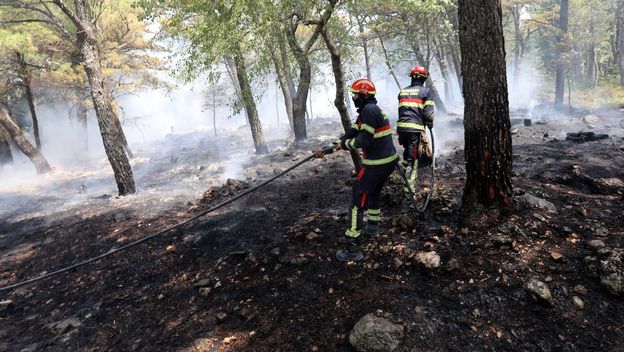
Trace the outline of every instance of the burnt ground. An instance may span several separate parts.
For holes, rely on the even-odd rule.
[[[404,213],[398,201],[402,186],[396,176],[384,190],[383,205],[385,222],[383,234],[366,240],[364,261],[344,264],[333,259],[346,225],[352,175],[347,153],[339,153],[305,165],[258,192],[181,229],[93,265],[0,295],[0,299],[13,301],[0,307],[0,350],[13,351],[131,351],[352,351],[347,336],[360,316],[380,310],[407,329],[398,351],[624,351],[624,301],[601,285],[598,261],[612,249],[624,247],[624,170],[624,139],[614,138],[581,144],[553,139],[514,146],[514,184],[519,199],[524,191],[553,203],[557,212],[517,204],[495,220],[475,221],[476,227],[463,229],[456,225],[464,180],[462,151],[455,151],[441,160],[436,191],[427,212],[421,216]],[[5,285],[93,256],[187,218],[246,186],[235,182],[207,193],[204,199],[151,219],[121,210],[82,212],[78,215],[0,223],[4,235],[0,244],[0,284]],[[523,286],[533,277],[548,284],[553,296],[551,303],[536,302]],[[306,145],[265,157],[268,163],[286,167],[312,146]],[[429,270],[417,261],[414,253],[433,250],[441,256],[441,267]],[[598,252],[587,244],[592,239],[602,239],[608,248]],[[257,182],[279,170],[257,171]],[[574,306],[572,296],[581,297],[584,309]],[[52,326],[65,320],[66,326]]]

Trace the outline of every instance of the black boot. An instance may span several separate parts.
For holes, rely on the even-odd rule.
[[[363,232],[363,234],[367,235],[368,236],[375,236],[379,234],[379,224],[377,223],[368,223]]]
[[[359,247],[355,242],[355,241],[350,239],[347,243],[345,249],[340,249],[336,251],[336,258],[340,261],[358,261],[363,259],[363,254]]]

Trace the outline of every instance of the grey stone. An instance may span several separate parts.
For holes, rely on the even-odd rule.
[[[590,124],[596,124],[600,122],[600,118],[594,115],[587,115],[582,117],[582,121],[585,123]]]
[[[601,240],[599,240],[595,239],[597,240],[592,240],[588,242],[588,246],[592,248],[597,250],[598,249],[603,248],[606,246],[604,242]]]
[[[573,303],[577,309],[581,310],[584,309],[585,304],[584,303],[578,296],[573,296],[572,299]]]
[[[610,256],[606,259],[601,261],[601,271],[600,276],[601,282],[612,294],[619,295],[624,294],[624,250],[618,250],[612,252]]]
[[[397,348],[404,333],[404,326],[389,321],[389,320],[375,316],[373,313],[369,313],[359,320],[354,327],[349,336],[349,343],[357,350],[361,352],[379,352],[392,351]]]
[[[533,278],[534,279],[530,279],[526,285],[526,288],[534,299],[543,301],[551,303],[552,296],[550,291],[548,285],[538,280]]]
[[[519,200],[524,202],[528,206],[533,208],[537,208],[545,210],[551,213],[556,213],[557,209],[554,204],[546,200],[532,195],[528,193],[524,193],[524,194],[518,197]]]

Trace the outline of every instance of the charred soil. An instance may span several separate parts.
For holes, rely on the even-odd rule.
[[[428,210],[419,217],[400,208],[401,180],[395,174],[386,186],[382,201],[384,222],[381,234],[364,240],[365,259],[356,263],[336,262],[334,254],[343,239],[353,176],[348,153],[339,153],[307,164],[248,197],[169,234],[82,269],[15,290],[0,297],[0,350],[65,351],[133,351],[353,351],[347,336],[359,318],[378,309],[407,329],[398,351],[617,351],[624,347],[624,302],[601,284],[600,262],[623,248],[624,141],[617,137],[583,144],[557,140],[514,146],[516,202],[511,209],[478,226],[464,229],[456,227],[464,178],[462,152],[457,150],[439,161],[438,183]],[[0,284],[6,285],[95,255],[185,219],[278,171],[258,169],[257,178],[213,189],[190,206],[150,219],[119,211],[53,219],[41,218],[1,224],[3,236],[0,242]],[[302,145],[295,149],[266,156],[265,162],[286,167],[312,146]],[[542,302],[534,300],[524,286],[531,278],[547,283],[553,298]],[[439,268],[427,268],[419,262],[417,253],[434,251],[442,258]],[[537,197],[547,203],[529,203]]]

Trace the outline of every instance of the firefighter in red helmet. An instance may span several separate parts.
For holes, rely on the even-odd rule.
[[[380,196],[383,185],[396,166],[399,156],[393,144],[391,127],[387,117],[378,106],[375,98],[376,90],[373,82],[368,79],[363,78],[355,81],[349,88],[354,104],[357,109],[358,115],[356,120],[351,127],[340,139],[338,149],[347,149],[352,150],[361,149],[363,157],[362,166],[353,185],[352,199],[350,209],[349,225],[345,233],[347,240],[346,247],[335,252],[337,259],[343,261],[354,261],[363,259],[363,254],[358,245],[363,231],[368,235],[376,235],[381,218]],[[364,211],[367,216],[367,225],[364,229]]]
[[[419,160],[428,159],[431,155],[431,151],[425,130],[425,126],[432,128],[434,117],[434,104],[432,91],[423,85],[429,76],[429,72],[424,67],[417,65],[411,69],[410,74],[411,80],[411,84],[401,90],[398,96],[399,102],[397,129],[400,145],[404,147],[403,161],[406,171],[406,176],[408,183],[405,188],[406,196],[410,197],[415,191],[415,187],[418,169]],[[412,204],[411,201],[406,204]]]

